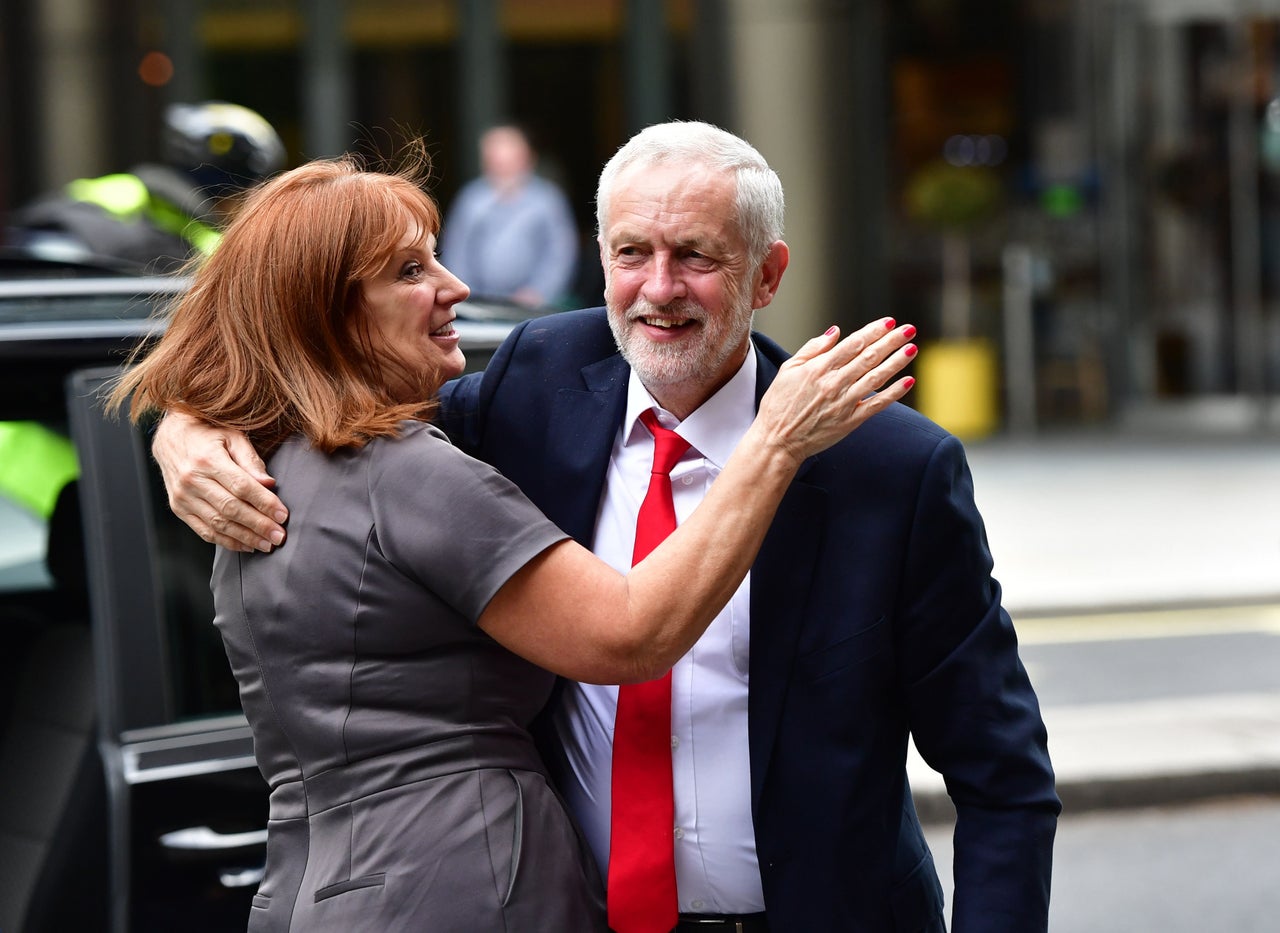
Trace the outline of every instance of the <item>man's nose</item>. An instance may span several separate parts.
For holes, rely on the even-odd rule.
[[[671,258],[660,254],[655,255],[643,288],[643,294],[647,301],[655,305],[664,305],[674,300],[685,296],[685,286],[677,263]]]

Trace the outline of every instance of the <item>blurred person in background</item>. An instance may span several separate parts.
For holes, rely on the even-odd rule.
[[[48,259],[105,264],[132,272],[161,273],[175,271],[188,257],[210,254],[221,238],[220,231],[234,196],[285,166],[285,146],[276,131],[260,114],[238,104],[213,101],[191,104],[172,104],[165,110],[160,163],[143,163],[124,173],[73,180],[61,190],[14,211],[6,221],[5,245]]]
[[[442,261],[471,286],[474,298],[508,300],[529,307],[568,305],[577,269],[579,233],[566,195],[554,182],[536,173],[537,157],[526,133],[514,125],[498,125],[487,130],[480,138],[481,175],[463,185],[447,211],[441,239]]]

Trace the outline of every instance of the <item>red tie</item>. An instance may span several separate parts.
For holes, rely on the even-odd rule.
[[[671,672],[660,679],[619,687],[613,749],[611,837],[607,892],[609,926],[617,933],[669,933],[679,921],[673,848],[674,812],[670,742]],[[677,527],[669,473],[690,444],[674,432],[661,427],[651,409],[639,417],[654,436],[655,450],[650,484],[638,514],[633,564],[639,562]]]

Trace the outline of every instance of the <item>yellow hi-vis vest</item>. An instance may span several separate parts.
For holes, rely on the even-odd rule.
[[[97,205],[122,222],[136,222],[145,219],[160,229],[180,237],[202,254],[207,255],[214,251],[221,239],[221,232],[209,225],[188,216],[174,205],[153,196],[144,183],[135,175],[123,173],[93,178],[78,179],[66,185],[66,192],[72,199]]]
[[[66,483],[79,477],[79,465],[75,450],[69,439],[37,422],[31,421],[0,421],[0,494],[25,507],[42,519],[47,520],[52,513],[58,495]]]

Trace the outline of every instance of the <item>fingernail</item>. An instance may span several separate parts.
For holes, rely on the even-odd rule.
[[[272,549],[272,543],[264,539],[260,539],[256,544],[256,549],[263,553],[270,553]]]
[[[903,336],[908,340],[914,337],[917,332],[915,325],[906,325],[903,330]]]
[[[909,358],[914,357],[918,351],[918,347],[913,344],[907,344],[903,349],[905,355]]]
[[[833,325],[828,328],[825,332],[824,336],[830,336],[837,332],[837,326]]]
[[[916,381],[914,377],[904,377],[903,382],[904,388],[907,390],[911,389],[914,385]]]
[[[892,330],[896,325],[896,321],[892,318],[887,318],[884,323],[886,330]]]
[[[278,523],[283,524],[286,520],[289,514],[283,509],[277,509],[272,514],[272,518]]]
[[[277,530],[272,532],[271,532],[269,536],[271,543],[278,546],[283,543],[284,537],[284,532]]]

